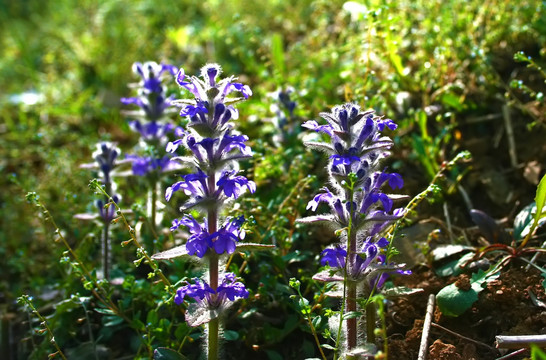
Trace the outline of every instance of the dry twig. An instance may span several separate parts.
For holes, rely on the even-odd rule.
[[[419,350],[418,360],[425,360],[428,350],[428,341],[432,319],[434,311],[435,299],[435,294],[430,294],[429,296],[426,313],[425,319],[424,321],[422,335]]]
[[[497,348],[515,349],[519,349],[524,347],[528,348],[531,344],[535,344],[541,347],[546,347],[546,335],[517,335],[513,336],[501,335],[497,335],[496,338],[496,344]]]

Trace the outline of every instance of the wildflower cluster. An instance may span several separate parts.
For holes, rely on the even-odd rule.
[[[343,281],[344,287],[345,311],[356,311],[356,298],[367,297],[373,289],[381,287],[390,273],[407,273],[395,265],[387,263],[386,251],[390,241],[380,235],[387,225],[401,217],[404,211],[400,208],[395,209],[393,202],[398,196],[383,193],[381,189],[387,182],[392,189],[402,188],[404,182],[399,174],[386,172],[381,167],[382,160],[391,154],[389,150],[393,143],[390,137],[380,135],[387,128],[394,131],[396,124],[391,120],[375,116],[373,111],[362,111],[357,104],[348,103],[333,108],[331,112],[319,114],[327,123],[321,126],[315,120],[304,122],[303,127],[325,134],[330,138],[330,142],[308,141],[305,145],[329,153],[328,171],[331,188],[325,187],[308,203],[307,209],[316,211],[320,203],[326,203],[330,209],[329,213],[303,218],[298,221],[305,223],[323,222],[333,226],[341,236],[342,242],[325,249],[322,253],[321,265],[329,265],[330,269],[315,275],[315,279],[326,281]],[[347,320],[347,332],[346,337],[348,351],[356,346],[356,319]]]
[[[181,210],[197,209],[202,211],[204,219],[200,222],[189,213],[173,221],[171,230],[175,231],[182,225],[189,230],[190,235],[185,245],[187,254],[208,260],[209,276],[208,282],[196,279],[193,284],[188,283],[178,289],[174,303],[181,304],[187,298],[196,301],[191,305],[199,307],[198,312],[209,311],[210,321],[214,321],[217,313],[237,298],[245,298],[249,295],[243,284],[235,281],[234,273],[221,273],[218,264],[221,255],[234,253],[238,242],[246,236],[242,226],[245,221],[244,217],[226,217],[222,222],[221,211],[229,202],[239,197],[246,189],[252,193],[257,189],[254,182],[241,175],[238,165],[238,161],[252,156],[252,151],[246,143],[249,137],[236,133],[230,120],[238,118],[238,110],[232,105],[249,97],[252,93],[248,86],[236,82],[234,77],[220,79],[221,70],[218,64],[207,64],[201,70],[201,78],[193,76],[188,79],[181,68],[175,79],[179,85],[190,92],[192,98],[173,101],[180,109],[180,115],[188,119],[187,129],[177,131],[180,138],[167,144],[166,150],[173,154],[181,147],[186,149],[187,156],[174,157],[173,160],[194,168],[195,172],[181,176],[182,179],[166,189],[165,197],[168,202],[176,192],[182,191],[190,198],[182,205]],[[191,317],[194,312],[187,311],[186,318],[189,324],[195,324]],[[214,346],[212,336],[209,330],[209,347]],[[232,93],[239,93],[243,97],[231,97]]]
[[[143,63],[137,62],[133,63],[133,72],[141,77],[141,81],[131,87],[137,87],[137,96],[120,99],[122,103],[128,105],[136,105],[140,108],[135,111],[129,111],[125,113],[135,119],[129,122],[129,127],[140,135],[140,146],[145,154],[141,155],[130,154],[125,157],[132,162],[133,175],[142,176],[153,173],[169,170],[170,159],[169,155],[159,153],[158,149],[163,149],[167,140],[166,135],[175,130],[175,126],[168,122],[167,115],[174,111],[173,105],[174,95],[167,96],[167,91],[163,81],[166,77],[174,77],[178,70],[174,65],[160,64],[150,61]]]

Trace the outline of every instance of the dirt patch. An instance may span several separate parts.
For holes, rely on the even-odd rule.
[[[546,307],[543,303],[546,299],[540,272],[534,268],[526,269],[524,265],[519,265],[514,263],[505,268],[497,279],[489,283],[479,295],[479,299],[471,308],[458,317],[449,317],[444,315],[436,308],[428,341],[429,346],[427,360],[476,359],[496,359],[504,354],[495,347],[495,335],[529,335],[546,333]],[[424,289],[422,293],[395,300],[389,311],[388,323],[389,345],[389,359],[416,359],[419,352],[427,301],[429,294],[436,294],[441,288],[454,282],[461,289],[467,288],[470,284],[468,275],[456,277],[440,278],[429,267],[419,266],[404,282],[407,286]],[[521,354],[510,359],[524,359],[527,354]]]

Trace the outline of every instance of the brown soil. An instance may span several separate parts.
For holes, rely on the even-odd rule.
[[[429,336],[427,360],[442,360],[495,359],[508,353],[495,347],[495,335],[527,335],[546,334],[546,308],[542,302],[546,300],[545,293],[540,272],[533,268],[526,270],[524,265],[518,266],[517,261],[504,268],[499,277],[488,284],[486,289],[479,293],[479,300],[468,310],[459,317],[450,317],[443,315],[436,307],[432,322],[440,326],[432,325]],[[423,326],[429,294],[436,294],[445,286],[454,282],[462,289],[470,287],[469,278],[466,274],[458,277],[439,278],[430,267],[420,266],[414,270],[412,275],[404,279],[404,285],[414,288],[422,288],[424,292],[395,300],[389,311],[388,325],[389,343],[389,359],[395,360],[404,359],[417,359],[422,336]],[[529,353],[511,357],[511,359],[524,359]]]

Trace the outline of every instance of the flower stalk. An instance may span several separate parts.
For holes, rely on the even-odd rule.
[[[182,176],[182,180],[175,183],[165,190],[165,198],[169,202],[175,192],[182,191],[189,197],[180,210],[198,209],[205,218],[202,223],[188,213],[180,219],[174,219],[170,230],[174,231],[181,226],[187,227],[191,234],[186,242],[184,254],[204,259],[208,269],[208,283],[200,279],[194,279],[193,283],[188,282],[177,290],[175,303],[181,305],[187,298],[191,301],[186,312],[186,320],[190,326],[198,326],[204,323],[208,325],[207,347],[208,359],[218,359],[219,350],[220,314],[237,298],[246,298],[249,294],[242,283],[235,281],[235,274],[220,271],[220,262],[225,255],[233,254],[239,240],[243,239],[245,234],[242,228],[244,217],[233,218],[229,217],[222,218],[222,211],[247,189],[252,193],[257,189],[255,183],[240,175],[238,162],[252,156],[251,149],[245,143],[248,137],[236,133],[230,120],[238,118],[238,110],[232,105],[247,98],[253,93],[248,86],[235,82],[236,78],[232,77],[220,79],[221,70],[218,64],[207,64],[202,68],[200,77],[193,76],[187,79],[184,70],[180,69],[176,77],[177,83],[191,94],[189,99],[174,100],[173,104],[180,107],[180,115],[188,119],[188,124],[185,130],[178,130],[179,139],[167,144],[166,151],[174,154],[180,147],[184,147],[191,155],[174,157],[172,161],[194,169],[194,173]],[[233,92],[240,93],[242,97],[230,97]]]
[[[319,114],[328,124],[322,125],[313,120],[304,123],[303,127],[325,134],[330,138],[330,142],[318,141],[309,141],[305,143],[308,147],[329,153],[328,171],[330,187],[325,187],[308,204],[307,209],[316,211],[320,203],[326,203],[330,209],[329,213],[298,219],[302,223],[325,223],[333,227],[341,238],[341,242],[325,249],[322,253],[321,265],[328,265],[329,269],[320,272],[313,277],[316,280],[334,282],[342,285],[342,299],[340,319],[337,331],[335,359],[342,355],[349,359],[357,359],[359,355],[360,328],[359,323],[362,312],[374,312],[367,315],[368,327],[366,342],[374,342],[375,310],[368,306],[370,302],[366,302],[362,309],[358,307],[359,299],[366,299],[378,288],[382,286],[389,275],[394,273],[407,274],[400,266],[388,262],[386,252],[391,242],[380,234],[391,223],[403,215],[403,208],[393,209],[394,201],[401,197],[396,195],[383,193],[381,189],[386,182],[394,189],[403,187],[403,180],[399,174],[386,172],[381,167],[382,160],[390,155],[389,150],[393,144],[390,138],[380,134],[386,129],[395,130],[396,124],[391,120],[376,116],[373,111],[362,111],[358,105],[351,103],[334,106],[331,112]],[[346,331],[342,337],[342,328]]]

